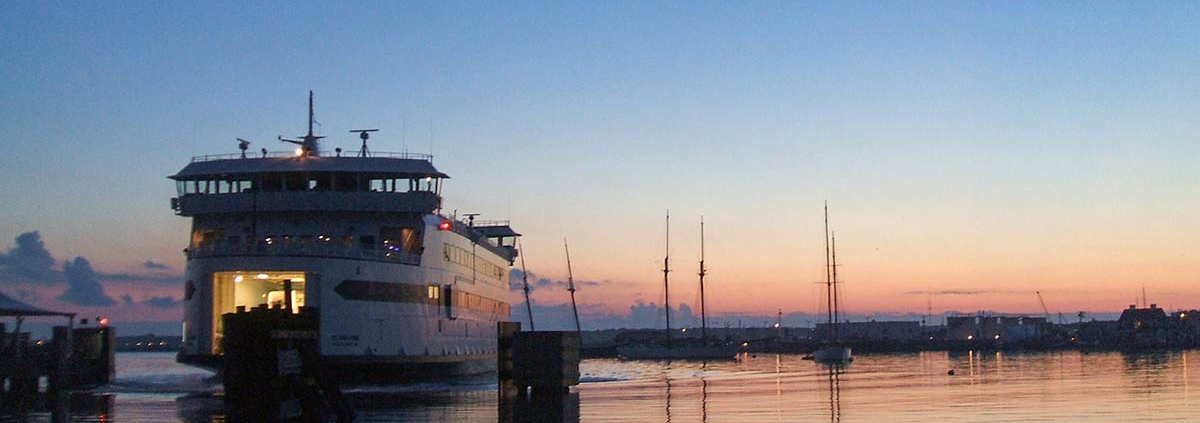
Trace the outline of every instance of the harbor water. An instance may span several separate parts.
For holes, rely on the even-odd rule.
[[[1157,353],[1080,352],[1072,351],[1037,353],[986,352],[861,355],[847,368],[831,368],[801,359],[800,355],[742,354],[736,361],[690,362],[625,361],[610,359],[586,360],[580,365],[584,383],[576,387],[579,422],[773,422],[796,421],[866,422],[986,421],[991,422],[1076,421],[1088,422],[1188,421],[1200,410],[1191,398],[1189,363],[1200,361],[1200,350]],[[171,353],[122,353],[117,355],[117,382],[95,390],[92,398],[71,403],[70,422],[224,422],[218,383],[206,372],[175,364]],[[361,422],[420,422],[497,421],[501,418],[494,380],[348,389]],[[50,413],[32,413],[23,418],[33,422],[51,421]]]

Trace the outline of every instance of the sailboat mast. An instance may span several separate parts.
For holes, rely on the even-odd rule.
[[[577,332],[581,332],[580,323],[576,303],[575,295],[576,289],[573,280],[573,273],[572,271],[569,253],[569,249],[566,238],[564,236],[564,248],[566,255],[568,270],[568,290],[570,293],[575,325]]]
[[[704,225],[703,216],[701,216],[700,228],[701,248],[701,252],[699,276],[700,300],[700,307],[702,324],[701,339],[707,339],[706,334],[706,315],[704,289],[704,278],[707,272],[705,268],[704,239]]]
[[[836,251],[836,235],[834,232],[831,236],[832,250],[831,249],[832,260],[832,268],[833,308],[833,313],[834,321],[832,326],[834,339],[837,340],[839,335],[840,315],[838,289]]]
[[[826,285],[827,301],[827,325],[832,334],[833,329],[832,300],[832,282],[830,258],[830,243],[828,217],[828,206],[826,201],[824,208],[825,245],[825,253],[827,277]]]
[[[536,331],[533,318],[529,294],[530,292],[530,287],[528,281],[528,274],[525,263],[523,249],[521,249],[519,238],[517,240],[522,269],[523,288],[527,311],[530,327],[530,331]]]
[[[670,250],[669,243],[669,209],[666,215],[666,242],[664,264],[663,270],[664,280],[664,300],[666,331],[667,340],[669,341],[671,337],[670,312],[669,289],[669,254]]]

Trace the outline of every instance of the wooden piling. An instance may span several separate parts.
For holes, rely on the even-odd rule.
[[[579,383],[579,367],[580,361],[579,348],[580,340],[578,332],[570,331],[541,331],[537,332],[519,332],[514,336],[513,371],[513,379],[519,393],[527,388],[536,391],[555,392],[566,393],[570,387]]]
[[[53,326],[52,331],[52,338],[47,372],[48,380],[48,394],[56,399],[72,386],[73,369],[71,367],[71,360],[73,351],[72,342],[73,335],[70,327],[64,326]]]
[[[115,379],[115,328],[110,326],[100,326],[98,327],[75,328],[72,332],[70,365],[71,373],[68,379],[70,385],[74,387],[95,386],[110,383]]]
[[[269,309],[265,307],[257,307],[247,311],[239,308],[239,312],[222,315],[225,329],[222,376],[225,388],[225,403],[227,411],[234,421],[291,422],[322,422],[333,415],[339,423],[353,421],[353,412],[330,377],[323,372],[319,354],[318,325],[319,320],[316,311],[301,307],[300,314],[294,314],[288,309]]]
[[[498,327],[498,342],[499,420],[503,422],[579,422],[579,394],[570,392],[570,387],[579,384],[580,340],[577,332],[548,331],[520,332],[520,322],[499,322]]]

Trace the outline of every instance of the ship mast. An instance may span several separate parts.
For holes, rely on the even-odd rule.
[[[664,280],[664,298],[665,308],[666,338],[669,343],[671,336],[670,313],[669,288],[669,279],[668,275],[670,271],[669,266],[669,254],[670,250],[669,245],[669,209],[666,215],[666,244],[663,270]]]
[[[833,300],[833,336],[835,341],[839,339],[839,332],[838,328],[840,324],[839,296],[838,293],[837,267],[836,256],[836,234],[835,232],[831,235],[832,251],[831,249],[832,261],[832,278]]]
[[[706,315],[704,289],[704,278],[707,272],[704,264],[705,260],[704,247],[704,225],[703,216],[701,216],[700,228],[701,248],[701,256],[699,264],[699,273],[700,305],[702,329],[701,334],[701,339],[706,341]]]
[[[564,236],[564,249],[566,253],[566,257],[568,269],[568,291],[570,292],[572,308],[574,317],[574,320],[577,332],[581,332],[580,323],[577,309],[575,296],[576,288],[573,281],[573,276],[567,242],[566,238]]]
[[[831,334],[833,333],[833,316],[832,279],[830,257],[830,243],[828,219],[828,206],[826,201],[824,209],[825,243],[825,253],[827,277],[826,286],[827,290],[827,324]]]
[[[529,294],[530,292],[530,287],[528,281],[528,274],[525,263],[523,249],[521,249],[519,236],[517,240],[518,249],[521,260],[523,285],[523,288],[527,311],[530,327],[530,331],[536,331],[533,318]]]
[[[278,137],[279,141],[300,145],[299,156],[320,156],[319,140],[325,137],[313,135],[313,125],[315,121],[314,116],[313,95],[313,91],[310,90],[309,94],[308,111],[308,131],[306,135],[302,136],[300,140],[285,139],[280,136]]]

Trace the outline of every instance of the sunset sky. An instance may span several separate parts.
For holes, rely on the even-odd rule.
[[[568,238],[581,301],[588,316],[631,314],[639,302],[660,304],[665,212],[671,212],[672,303],[695,306],[700,217],[705,217],[710,308],[721,314],[817,313],[824,276],[822,202],[829,202],[848,310],[860,314],[991,310],[1018,313],[1039,313],[1038,290],[1052,312],[1118,312],[1146,290],[1149,301],[1174,308],[1200,308],[1200,4],[1191,2],[695,2],[691,1],[310,3],[289,1],[212,3],[8,1],[0,3],[0,121],[7,142],[0,158],[0,292],[44,307],[108,314],[125,321],[178,319],[189,221],[168,208],[175,186],[167,179],[195,155],[236,152],[236,137],[253,141],[251,148],[288,149],[274,138],[304,133],[307,90],[316,92],[316,117],[327,148],[358,146],[351,128],[379,127],[372,150],[433,153],[435,166],[452,177],[445,189],[447,210],[509,220],[522,235],[529,272],[547,280],[533,292],[536,305],[551,308],[566,301],[563,238]],[[35,252],[38,240],[52,261]]]

